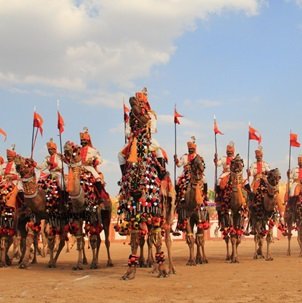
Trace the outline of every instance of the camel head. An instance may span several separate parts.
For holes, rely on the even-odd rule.
[[[237,174],[241,173],[244,167],[243,159],[238,155],[240,154],[237,154],[235,158],[231,161],[230,167],[230,171],[233,173]]]
[[[72,164],[79,163],[81,160],[81,146],[78,145],[71,141],[67,141],[64,146],[64,158],[67,164]]]
[[[272,186],[276,186],[278,185],[281,178],[280,172],[278,168],[274,168],[276,169],[271,169],[267,174],[267,179],[268,183]]]
[[[14,160],[17,172],[20,174],[21,178],[30,178],[35,176],[35,168],[37,164],[36,163],[32,158],[25,158],[20,155],[16,155],[15,159]]]

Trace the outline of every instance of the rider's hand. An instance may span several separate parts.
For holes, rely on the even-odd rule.
[[[215,165],[217,166],[218,158],[218,156],[216,152],[214,155],[214,159],[213,160]]]
[[[177,157],[177,155],[174,155],[174,161],[176,165],[177,163],[178,165],[179,161]]]

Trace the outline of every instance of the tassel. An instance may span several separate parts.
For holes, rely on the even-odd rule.
[[[131,145],[130,154],[128,158],[128,162],[135,163],[139,162],[138,161],[137,156],[137,139],[138,138],[134,137]]]
[[[74,174],[72,169],[69,169],[69,171],[67,179],[67,192],[69,192],[69,193],[74,191],[74,185],[75,179]]]
[[[197,183],[195,191],[195,195],[196,203],[200,205],[201,204],[202,204],[204,199],[203,198],[201,191],[200,185],[201,184]]]
[[[18,192],[17,186],[14,186],[13,190],[11,192],[7,194],[6,198],[7,198],[6,202],[6,206],[16,208],[16,199]]]
[[[243,195],[242,190],[242,188],[239,184],[237,187],[238,198],[241,205],[246,206],[246,201]]]

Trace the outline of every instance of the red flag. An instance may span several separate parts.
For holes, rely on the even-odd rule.
[[[43,135],[43,126],[42,128],[44,120],[43,119],[37,112],[34,112],[33,127],[39,128],[40,134]]]
[[[262,139],[261,135],[260,134],[257,130],[250,126],[249,127],[249,140],[254,140],[258,141],[259,145],[261,143]]]
[[[176,124],[180,124],[180,122],[178,118],[180,117],[184,117],[175,110],[177,109],[174,109],[174,123]]]
[[[127,123],[129,121],[129,117],[128,113],[130,112],[129,108],[123,103],[124,118],[124,122]]]
[[[4,142],[6,140],[7,136],[6,132],[2,129],[0,127],[0,134],[3,135],[4,139]]]
[[[219,130],[216,119],[214,117],[214,131],[215,135],[219,134],[223,135],[223,133]]]
[[[62,134],[64,131],[64,124],[65,126],[64,120],[62,116],[59,112],[58,110],[57,114],[58,112],[58,122],[57,126],[60,134]]]
[[[294,133],[290,133],[290,146],[295,147],[300,147],[300,143],[298,141],[298,135]]]

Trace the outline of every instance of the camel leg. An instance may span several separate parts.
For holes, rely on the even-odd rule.
[[[149,235],[148,233],[147,239],[147,243],[148,255],[146,265],[147,263],[147,267],[152,268],[150,267],[154,266],[155,260],[154,261],[153,248],[153,239],[152,239],[153,237],[151,233]],[[142,245],[141,250],[143,250],[143,246]]]
[[[7,242],[7,238],[6,236],[2,236],[0,239],[0,267],[5,267],[6,265],[6,259],[5,261],[6,253]]]
[[[194,238],[193,233],[192,233],[190,228],[187,229],[191,232],[188,232],[187,230],[186,237],[186,241],[189,248],[189,259],[186,264],[187,265],[191,266],[195,266],[196,264],[194,257]]]
[[[55,263],[54,260],[54,253],[55,239],[54,235],[50,235],[46,238],[48,238],[48,246],[50,258],[48,263],[48,267],[50,268],[54,268],[56,267],[54,263]]]
[[[270,253],[270,245],[272,242],[272,236],[273,238],[272,230],[269,230],[266,237],[267,248],[266,259],[264,260],[268,261],[272,261],[273,259]]]
[[[126,280],[130,280],[135,278],[137,265],[138,265],[138,258],[137,253],[139,245],[139,230],[132,230],[130,233],[130,237],[131,253],[128,260],[128,268],[126,272],[121,278],[121,279]]]
[[[291,256],[291,246],[292,230],[292,224],[290,224],[288,225],[287,234],[288,244],[287,255],[290,256]]]
[[[156,277],[164,277],[162,278],[168,277],[168,273],[165,266],[164,261],[165,261],[165,257],[164,252],[160,249],[162,249],[162,238],[161,229],[157,228],[159,229],[154,230],[152,234],[152,242],[155,246],[156,250],[155,260],[153,272],[158,272],[158,276]]]
[[[205,243],[204,234],[204,230],[199,229],[196,235],[196,243],[197,247],[196,262],[197,264],[208,263],[207,256],[206,258],[205,251]]]
[[[139,252],[140,250],[138,262],[140,267],[142,268],[143,267],[147,267],[147,266],[144,254],[144,247],[146,242],[145,237],[144,235],[141,235],[139,239]],[[148,251],[148,256],[149,254],[149,249]],[[149,262],[149,257],[148,260]]]
[[[100,240],[97,239],[97,235],[95,234],[91,235],[90,234],[89,240],[92,251],[92,263],[91,261],[90,269],[96,269],[98,268],[97,259],[97,247],[100,243]]]
[[[77,247],[78,254],[78,258],[77,262],[75,266],[73,266],[73,270],[82,270],[84,261],[83,256],[85,255],[84,248],[85,241],[83,236],[82,229],[82,222],[74,222],[78,225],[76,230],[77,230],[75,235]]]
[[[224,237],[224,238],[226,245],[226,259],[224,260],[229,261],[231,259],[230,252],[229,244],[230,240],[230,238],[228,235]]]
[[[111,215],[111,211],[107,210],[101,210],[101,214],[102,222],[104,230],[105,239],[105,243],[107,254],[107,267],[112,267],[113,265],[113,264],[110,253],[110,229]]]
[[[27,235],[24,242],[25,242],[23,253],[23,256],[20,263],[19,267],[20,269],[24,269],[28,268],[30,256],[30,251],[31,247],[34,242],[34,238],[35,236],[34,232],[31,227],[28,227],[28,230]]]
[[[232,252],[231,259],[231,263],[239,263],[238,252],[238,247],[241,241],[240,237],[237,235],[233,235],[231,236]]]
[[[298,229],[298,232],[297,239],[300,249],[299,257],[302,257],[302,235],[301,228],[302,226],[300,225]]]
[[[56,266],[57,261],[60,254],[65,245],[65,235],[61,236],[63,235],[60,235],[60,239],[59,244],[57,249],[56,254],[54,258],[54,265]]]
[[[172,247],[172,242],[170,233],[170,229],[166,229],[165,232],[165,242],[167,250],[168,257],[169,263],[169,274],[176,274],[176,271],[173,263],[171,251]]]

